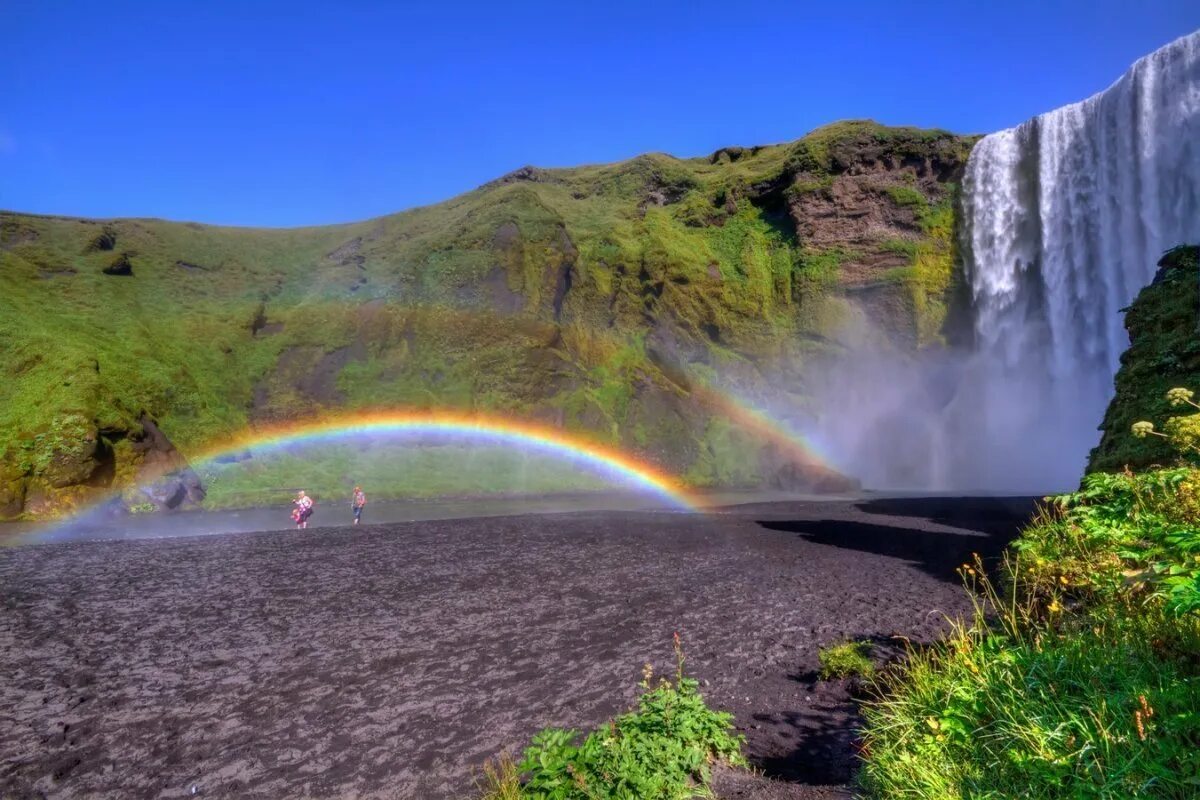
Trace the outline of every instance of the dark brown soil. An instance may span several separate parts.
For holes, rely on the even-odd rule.
[[[542,726],[592,727],[631,704],[644,662],[669,669],[672,632],[681,632],[693,672],[713,705],[734,711],[752,762],[766,777],[724,773],[717,787],[724,798],[833,798],[853,779],[856,714],[843,684],[816,681],[817,647],[851,637],[927,639],[967,605],[953,570],[974,552],[994,557],[1031,510],[1027,501],[953,500],[765,504],[704,516],[657,513],[592,513],[459,520],[272,533],[19,547],[0,551],[0,797],[470,797],[473,769],[503,749],[517,750]]]

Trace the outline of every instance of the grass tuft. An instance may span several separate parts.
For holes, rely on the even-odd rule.
[[[820,665],[819,675],[822,680],[842,679],[851,677],[872,678],[875,672],[874,665],[870,659],[871,646],[869,642],[844,642],[819,650],[818,657]]]

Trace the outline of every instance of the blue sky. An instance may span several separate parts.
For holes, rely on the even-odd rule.
[[[743,2],[465,3],[94,2],[0,1],[0,209],[85,216],[148,216],[242,225],[295,225],[357,220],[445,199],[525,164],[556,166],[613,161],[648,151],[701,156],[723,145],[784,142],[835,119],[871,117],[885,123],[943,127],[962,132],[990,132],[1103,89],[1140,56],[1200,27],[1200,2],[1192,0],[1064,2]]]

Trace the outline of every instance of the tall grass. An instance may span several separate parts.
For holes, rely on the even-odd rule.
[[[973,618],[958,624],[948,638],[881,677],[879,697],[864,709],[866,721],[862,784],[877,796],[949,800],[960,798],[1200,798],[1200,616],[1182,584],[1200,590],[1200,529],[1181,515],[1176,491],[1189,480],[1185,470],[1143,474],[1089,475],[1081,492],[1054,499],[1023,534],[1002,567],[999,587],[984,574],[981,562],[964,565],[961,573],[976,600]]]

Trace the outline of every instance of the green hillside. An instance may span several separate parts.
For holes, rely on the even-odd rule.
[[[941,343],[954,293],[953,196],[972,138],[865,122],[833,124],[789,145],[724,149],[707,158],[683,159],[653,153],[618,164],[567,169],[524,168],[447,202],[355,224],[287,230],[244,229],[142,219],[101,221],[0,213],[0,365],[8,380],[0,384],[0,515],[49,515],[145,475],[151,419],[184,455],[256,422],[306,418],[330,409],[380,408],[486,410],[540,421],[639,454],[696,485],[772,483],[789,458],[711,408],[697,388],[712,383],[752,398],[769,395],[804,411],[804,372],[839,347],[840,323],[859,314],[871,317],[901,351]]]

